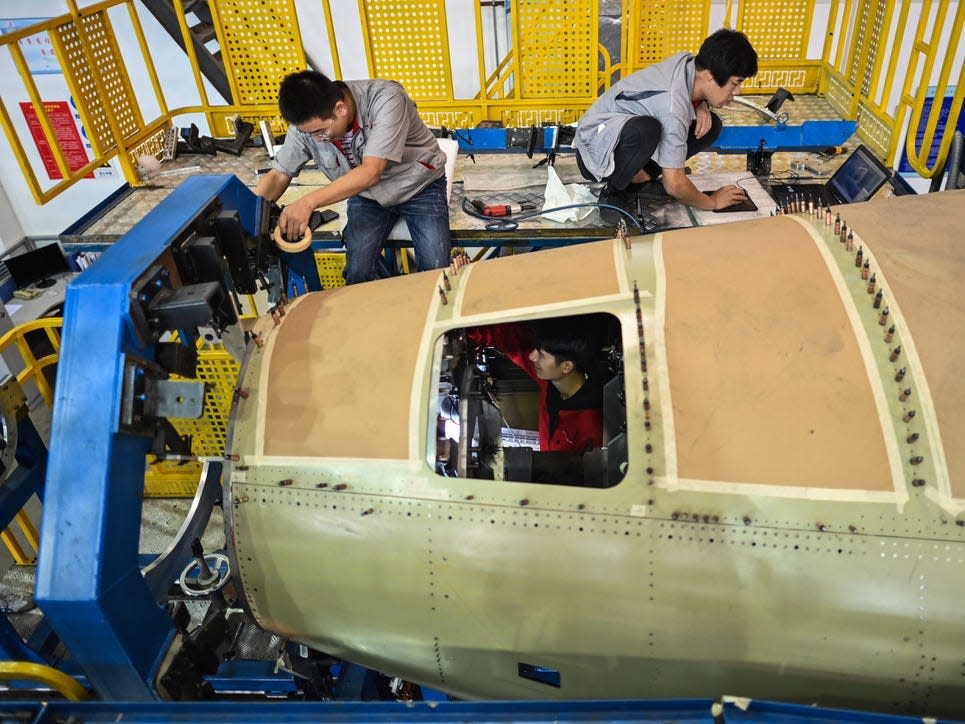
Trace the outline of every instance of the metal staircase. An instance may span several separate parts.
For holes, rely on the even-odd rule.
[[[182,5],[191,35],[192,43],[201,73],[224,98],[229,104],[234,102],[227,74],[221,56],[221,49],[217,48],[213,51],[208,48],[212,42],[217,40],[217,34],[207,0],[183,0]],[[174,0],[141,0],[177,44],[186,52],[183,36]]]

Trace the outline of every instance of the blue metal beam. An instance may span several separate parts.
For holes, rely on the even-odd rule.
[[[856,121],[810,120],[798,125],[779,125],[725,126],[716,142],[709,150],[725,153],[747,153],[757,150],[761,141],[765,140],[765,151],[798,151],[819,150],[844,143],[856,130]],[[503,128],[486,128],[482,129],[461,129],[454,131],[460,153],[524,153],[527,149],[520,147],[507,147],[508,130]],[[553,150],[554,128],[544,128],[544,144],[536,146],[535,153],[543,155]],[[560,153],[574,152],[573,146],[562,146],[556,150]]]
[[[722,153],[748,153],[758,149],[759,145],[763,140],[765,151],[819,151],[832,146],[841,145],[855,133],[857,123],[853,121],[809,120],[800,125],[725,126],[716,142],[710,149]]]
[[[100,260],[75,280],[67,290],[61,352],[56,385],[41,542],[36,585],[36,601],[101,698],[141,701],[157,698],[150,681],[175,631],[169,617],[154,599],[137,565],[145,459],[152,440],[119,429],[125,354],[153,360],[153,340],[139,340],[130,314],[132,285],[190,225],[199,212],[217,198],[225,209],[238,209],[243,227],[253,234],[259,207],[251,191],[233,176],[201,176],[186,181],[104,254]]]
[[[731,703],[725,705],[721,716],[715,716],[713,699],[652,700],[449,702],[229,702],[141,703],[119,702],[9,702],[17,711],[32,715],[34,723],[63,721],[73,718],[86,722],[104,722],[127,721],[168,723],[179,722],[217,722],[221,724],[257,722],[437,722],[610,722],[675,722],[679,724],[712,724],[723,721],[738,724],[922,724],[919,718],[789,705],[751,700],[745,710]]]

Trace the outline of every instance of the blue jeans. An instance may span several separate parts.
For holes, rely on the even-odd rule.
[[[377,279],[376,262],[389,234],[400,217],[404,219],[411,235],[419,271],[447,267],[450,262],[450,229],[445,177],[440,177],[406,202],[390,207],[385,207],[373,200],[360,196],[353,196],[348,200],[346,225],[343,234],[347,255],[345,275],[347,285]]]

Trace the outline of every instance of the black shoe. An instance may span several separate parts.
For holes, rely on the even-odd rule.
[[[628,225],[632,226],[631,218],[636,219],[636,208],[637,200],[636,195],[620,191],[614,191],[604,188],[600,193],[598,202],[601,206],[599,210],[602,222],[614,228],[622,217]],[[613,208],[604,208],[604,205],[621,209],[629,213],[630,219]]]

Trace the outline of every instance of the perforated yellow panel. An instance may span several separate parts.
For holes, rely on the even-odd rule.
[[[710,0],[691,2],[687,0],[666,0],[662,1],[634,0],[631,10],[631,18],[638,18],[639,22],[631,26],[633,35],[630,47],[635,49],[635,64],[632,71],[658,62],[675,53],[685,50],[696,53],[707,34]]]
[[[345,286],[345,280],[342,273],[345,266],[345,254],[341,252],[317,252],[314,254],[317,269],[323,289],[329,289]]]
[[[193,455],[221,457],[224,453],[228,419],[240,366],[224,349],[200,348],[198,354],[197,379],[206,383],[203,418],[197,419],[172,419],[171,422],[179,435],[192,435],[192,451]],[[201,466],[196,463],[181,465],[170,461],[151,465],[145,475],[145,495],[149,497],[163,497],[193,495],[197,487]]]
[[[566,110],[550,109],[509,109],[501,110],[499,119],[506,127],[550,124],[554,125],[576,123],[590,104],[586,104],[575,105]]]
[[[813,12],[814,0],[744,0],[739,4],[738,29],[746,34],[757,52],[759,59],[774,60],[804,60],[807,56],[807,44],[810,31],[810,22]]]
[[[160,158],[164,148],[165,133],[168,127],[163,127],[139,144],[128,151],[128,155],[132,162],[132,164],[136,166],[140,158],[145,155],[151,155]]]
[[[452,97],[452,88],[445,6],[444,0],[411,0],[407,2],[396,0],[361,0],[360,7],[372,77],[398,80],[413,99],[448,99]]]
[[[569,100],[597,96],[598,44],[598,0],[519,0],[514,3],[514,33],[520,73],[518,97],[523,99],[565,97]]]
[[[847,59],[847,69],[844,75],[849,84],[855,89],[859,84],[859,75],[861,68],[861,54],[860,49],[863,47],[870,23],[868,15],[868,6],[866,2],[862,2],[858,10],[854,28],[853,39],[850,45],[851,54]]]
[[[874,74],[874,66],[879,53],[883,53],[886,49],[882,47],[882,34],[887,12],[887,2],[880,0],[871,0],[871,6],[866,31],[871,35],[864,39],[867,46],[867,52],[865,56],[860,91],[860,95],[866,98],[871,95],[871,87]]]
[[[887,158],[891,150],[891,142],[894,132],[894,123],[892,118],[881,118],[863,102],[859,106],[857,117],[857,130],[858,134],[870,149],[874,151],[880,158]]]
[[[759,63],[758,72],[753,78],[742,86],[741,93],[768,92],[780,87],[788,89],[798,93],[814,93],[818,85],[819,68],[812,66],[783,65],[772,67],[766,67]]]
[[[445,126],[449,128],[472,128],[485,117],[476,109],[461,109],[445,110],[427,109],[420,103],[419,114],[425,123],[431,127],[438,127]]]
[[[59,43],[64,59],[64,71],[75,99],[88,121],[87,132],[103,152],[116,146],[105,107],[98,92],[97,83],[103,88],[113,116],[123,138],[132,137],[144,126],[123,60],[105,10],[82,18],[88,48],[96,68],[91,69],[84,51],[83,38],[72,22],[57,26],[54,31],[55,42]]]
[[[306,65],[297,18],[292,0],[218,0],[215,6],[219,29],[219,43],[235,104],[242,105],[273,104],[277,102],[278,87],[284,75],[306,69]]]
[[[829,74],[826,92],[826,98],[834,110],[839,113],[842,117],[846,118],[851,114],[850,104],[852,100],[851,93],[843,81],[833,74]]]

